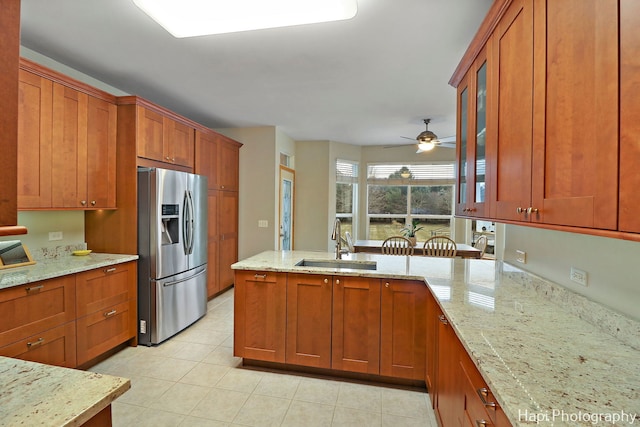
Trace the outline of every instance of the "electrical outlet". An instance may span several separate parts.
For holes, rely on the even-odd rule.
[[[584,271],[576,268],[575,267],[571,267],[570,276],[570,280],[583,286],[587,286],[587,280],[588,276],[587,272]]]
[[[268,220],[258,220],[258,227],[261,228],[267,228],[268,226]]]
[[[526,252],[520,250],[516,250],[516,261],[522,263],[522,264],[526,264]]]
[[[63,233],[62,231],[59,231],[55,232],[49,232],[49,241],[63,240]]]

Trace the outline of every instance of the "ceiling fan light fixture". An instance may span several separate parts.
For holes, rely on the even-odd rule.
[[[175,37],[179,38],[273,28],[351,19],[357,14],[357,0],[308,0],[304,1],[294,0],[230,0],[133,0],[138,7]]]
[[[418,146],[420,152],[429,151],[433,150],[435,147],[435,143],[432,141],[427,141],[423,142],[419,142]]]

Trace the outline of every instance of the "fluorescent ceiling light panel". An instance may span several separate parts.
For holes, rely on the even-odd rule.
[[[135,4],[170,33],[178,38],[280,27],[350,19],[356,15],[357,9],[356,0],[134,0]]]

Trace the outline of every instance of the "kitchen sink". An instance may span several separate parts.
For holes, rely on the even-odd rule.
[[[354,269],[371,270],[377,270],[377,263],[374,261],[366,261],[344,260],[323,260],[303,259],[294,265],[299,266],[313,267],[326,268],[333,268],[331,269],[340,268]]]

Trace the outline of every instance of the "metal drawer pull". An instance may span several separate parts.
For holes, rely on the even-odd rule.
[[[267,278],[267,274],[255,274],[254,277],[256,279],[265,279]]]
[[[487,399],[489,396],[489,391],[488,389],[483,387],[483,388],[478,389],[477,392],[481,400],[482,404],[486,407],[494,408],[495,410],[496,404],[497,403],[493,402],[488,402]]]
[[[328,284],[328,279],[326,278],[322,281],[326,284]]]
[[[104,270],[104,273],[109,273],[114,272],[118,269],[115,267],[111,267],[113,268],[108,268]]]
[[[105,313],[104,314],[105,317],[109,317],[115,315],[117,311],[117,310],[114,309],[110,311]]]
[[[444,315],[439,315],[438,317],[441,322],[446,325],[448,324],[448,321]]]
[[[44,342],[44,338],[40,337],[37,341],[33,342],[27,342],[27,348],[31,349],[32,348],[43,344]]]
[[[35,292],[36,291],[41,291],[39,290],[43,289],[44,285],[38,285],[36,286],[24,288],[27,293]]]
[[[487,427],[489,425],[487,421],[483,419],[481,420],[476,420],[476,426],[479,427]]]

